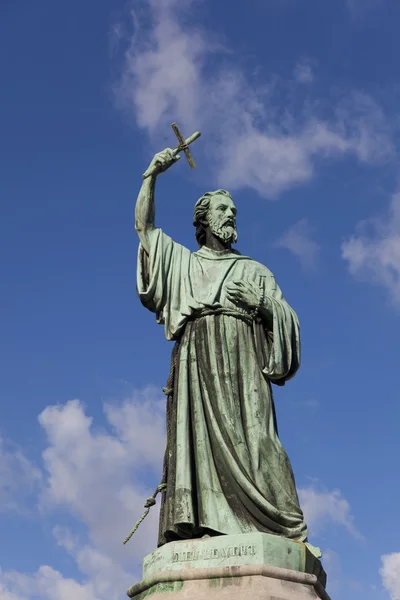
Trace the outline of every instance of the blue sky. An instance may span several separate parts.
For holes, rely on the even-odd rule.
[[[231,191],[238,208],[239,250],[269,266],[300,318],[304,356],[299,376],[275,394],[281,438],[291,458],[313,542],[322,548],[332,596],[343,599],[395,599],[400,597],[399,499],[398,469],[400,408],[397,381],[400,294],[399,81],[398,71],[400,6],[396,0],[249,0],[245,2],[178,0],[33,2],[3,0],[0,6],[1,130],[0,193],[1,298],[0,515],[3,544],[0,553],[0,600],[118,599],[139,576],[142,557],[156,546],[156,508],[126,548],[121,543],[142,510],[142,502],[159,481],[163,448],[164,399],[161,390],[168,376],[170,344],[137,299],[135,287],[137,240],[131,217],[142,174],[155,152],[175,144],[170,124],[176,120],[187,135],[200,128],[203,136],[192,146],[198,169],[192,171],[183,160],[161,178],[157,186],[157,224],[180,242],[195,250],[192,205],[204,191],[221,186]]]

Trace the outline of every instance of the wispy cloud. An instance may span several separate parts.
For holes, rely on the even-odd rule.
[[[400,597],[400,552],[389,554],[381,556],[382,565],[380,572],[384,588],[389,592],[391,600],[398,600]]]
[[[0,435],[0,512],[6,512],[11,511],[21,513],[27,513],[27,505],[26,500],[32,494],[38,491],[41,481],[42,476],[40,470],[28,459],[23,450]]]
[[[340,558],[339,554],[335,551],[331,549],[327,549],[323,554],[323,562],[324,568],[328,575],[328,583],[327,590],[330,595],[338,595],[342,591],[343,581],[342,567]]]
[[[302,267],[306,270],[312,270],[316,268],[318,263],[318,255],[321,247],[312,238],[313,228],[307,219],[301,219],[289,228],[280,238],[275,244],[276,247],[286,249],[294,255],[296,259],[298,259]]]
[[[363,94],[352,94],[338,106],[329,108],[330,118],[319,116],[315,101],[311,111],[307,102],[293,107],[293,81],[287,82],[272,76],[265,80],[252,76],[241,67],[233,52],[217,42],[219,32],[206,32],[190,23],[190,15],[186,6],[173,0],[150,0],[144,4],[148,10],[145,16],[141,15],[142,26],[138,28],[136,15],[135,27],[124,54],[122,74],[115,88],[117,100],[149,135],[160,143],[171,122],[177,120],[188,131],[201,129],[203,133],[202,144],[211,164],[216,185],[235,189],[249,187],[265,197],[273,197],[285,190],[308,181],[313,177],[319,160],[353,156],[363,163],[373,164],[387,159],[393,150],[389,129],[381,109],[371,98]],[[306,79],[311,83],[312,71],[300,63],[297,69],[297,79],[303,87]]]
[[[295,81],[300,84],[309,84],[313,83],[314,79],[314,62],[307,59],[301,59],[295,66],[293,73]]]
[[[299,489],[299,497],[306,520],[313,534],[321,530],[330,524],[341,525],[354,537],[358,539],[364,539],[354,524],[354,519],[349,502],[344,498],[339,490],[328,491],[323,489],[319,489],[315,486]]]
[[[388,213],[382,217],[363,221],[358,224],[355,234],[343,242],[341,249],[343,259],[347,261],[350,273],[361,280],[384,286],[387,290],[394,305],[400,307],[400,192],[396,192],[391,199]]]

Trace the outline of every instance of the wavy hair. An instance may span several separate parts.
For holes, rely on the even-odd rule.
[[[200,247],[204,245],[206,240],[206,227],[208,226],[207,219],[207,215],[212,197],[218,194],[232,199],[231,195],[228,191],[221,189],[209,192],[206,192],[203,196],[199,198],[195,205],[194,210],[194,217],[193,224],[196,229],[195,237]]]

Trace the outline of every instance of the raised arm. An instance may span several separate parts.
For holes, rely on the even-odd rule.
[[[156,179],[159,173],[166,171],[170,166],[179,160],[179,155],[174,156],[172,150],[168,148],[165,150],[155,155],[145,173],[145,175],[156,168],[154,172],[144,180],[138,195],[135,208],[135,228],[139,236],[140,241],[145,251],[149,254],[150,248],[149,236],[155,227],[155,201],[154,199]]]
[[[148,239],[149,233],[155,229],[155,212],[154,195],[156,179],[156,176],[151,176],[144,180],[137,198],[135,210],[135,229],[139,236],[140,242],[148,255],[150,245]]]

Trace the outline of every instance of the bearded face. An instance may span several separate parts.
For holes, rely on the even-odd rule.
[[[211,232],[218,239],[225,244],[233,244],[237,242],[238,237],[236,227],[236,209],[231,198],[219,195],[212,197],[207,217],[208,224]]]
[[[209,226],[211,231],[213,235],[225,243],[237,243],[237,234],[235,220],[233,219],[228,219],[224,220],[221,218],[217,218],[209,216],[208,221]]]

